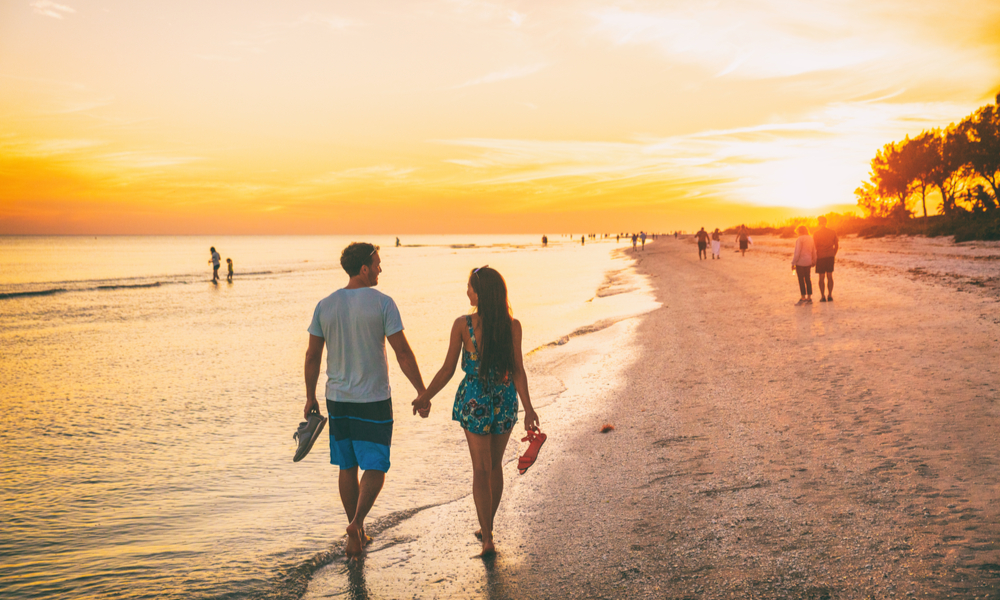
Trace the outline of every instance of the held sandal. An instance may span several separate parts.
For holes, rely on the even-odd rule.
[[[529,430],[521,441],[531,441],[523,456],[519,457],[518,468],[519,474],[524,474],[529,467],[533,465],[537,457],[539,450],[548,437],[539,430]]]

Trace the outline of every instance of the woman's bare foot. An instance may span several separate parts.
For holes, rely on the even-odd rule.
[[[483,541],[482,550],[480,557],[484,558],[488,558],[494,556],[496,552],[494,544],[492,540],[487,541]]]
[[[347,545],[345,551],[345,555],[350,559],[354,559],[360,557],[363,551],[363,528],[357,526],[352,523],[347,528]]]
[[[474,533],[474,535],[477,539],[482,540],[482,531],[481,529],[477,529]]]

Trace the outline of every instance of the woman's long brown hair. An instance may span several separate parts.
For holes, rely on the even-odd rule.
[[[479,345],[480,360],[479,365],[479,379],[484,380],[502,381],[514,372],[514,352],[512,334],[512,316],[507,294],[507,288],[503,277],[495,270],[488,267],[483,267],[472,271],[469,282],[478,297],[477,314],[479,315],[482,329],[482,339]]]

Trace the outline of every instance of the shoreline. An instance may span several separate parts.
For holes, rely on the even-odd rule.
[[[602,404],[588,401],[594,387],[610,390],[636,355],[613,350],[630,344],[644,311],[653,307],[641,296],[629,303],[641,312],[623,315],[619,304],[609,316],[525,352],[525,362],[534,405],[541,417],[542,430],[550,435],[536,462],[524,476],[516,474],[517,459],[527,446],[520,417],[504,457],[505,484],[504,499],[497,517],[497,559],[486,563],[477,557],[481,544],[471,534],[478,526],[471,491],[471,468],[453,500],[386,515],[368,525],[374,539],[362,563],[349,565],[344,561],[342,541],[338,540],[327,551],[317,555],[318,564],[309,562],[263,597],[317,599],[340,593],[355,598],[478,598],[487,595],[516,598],[517,593],[500,574],[515,566],[531,543],[531,533],[513,507],[524,505],[545,481],[545,473],[562,452],[563,443],[581,420],[591,417]],[[634,260],[627,265],[610,269],[592,299],[632,292],[652,298],[649,281],[635,273]],[[620,249],[610,249],[613,259],[631,258]],[[601,376],[612,380],[588,384]]]

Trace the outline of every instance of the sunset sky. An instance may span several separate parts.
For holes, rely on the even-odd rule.
[[[0,0],[0,233],[343,233],[562,232],[696,229],[847,210],[876,150],[885,143],[959,120],[1000,92],[1000,3],[995,0],[904,0],[582,1],[482,2],[455,0],[370,1]]]

